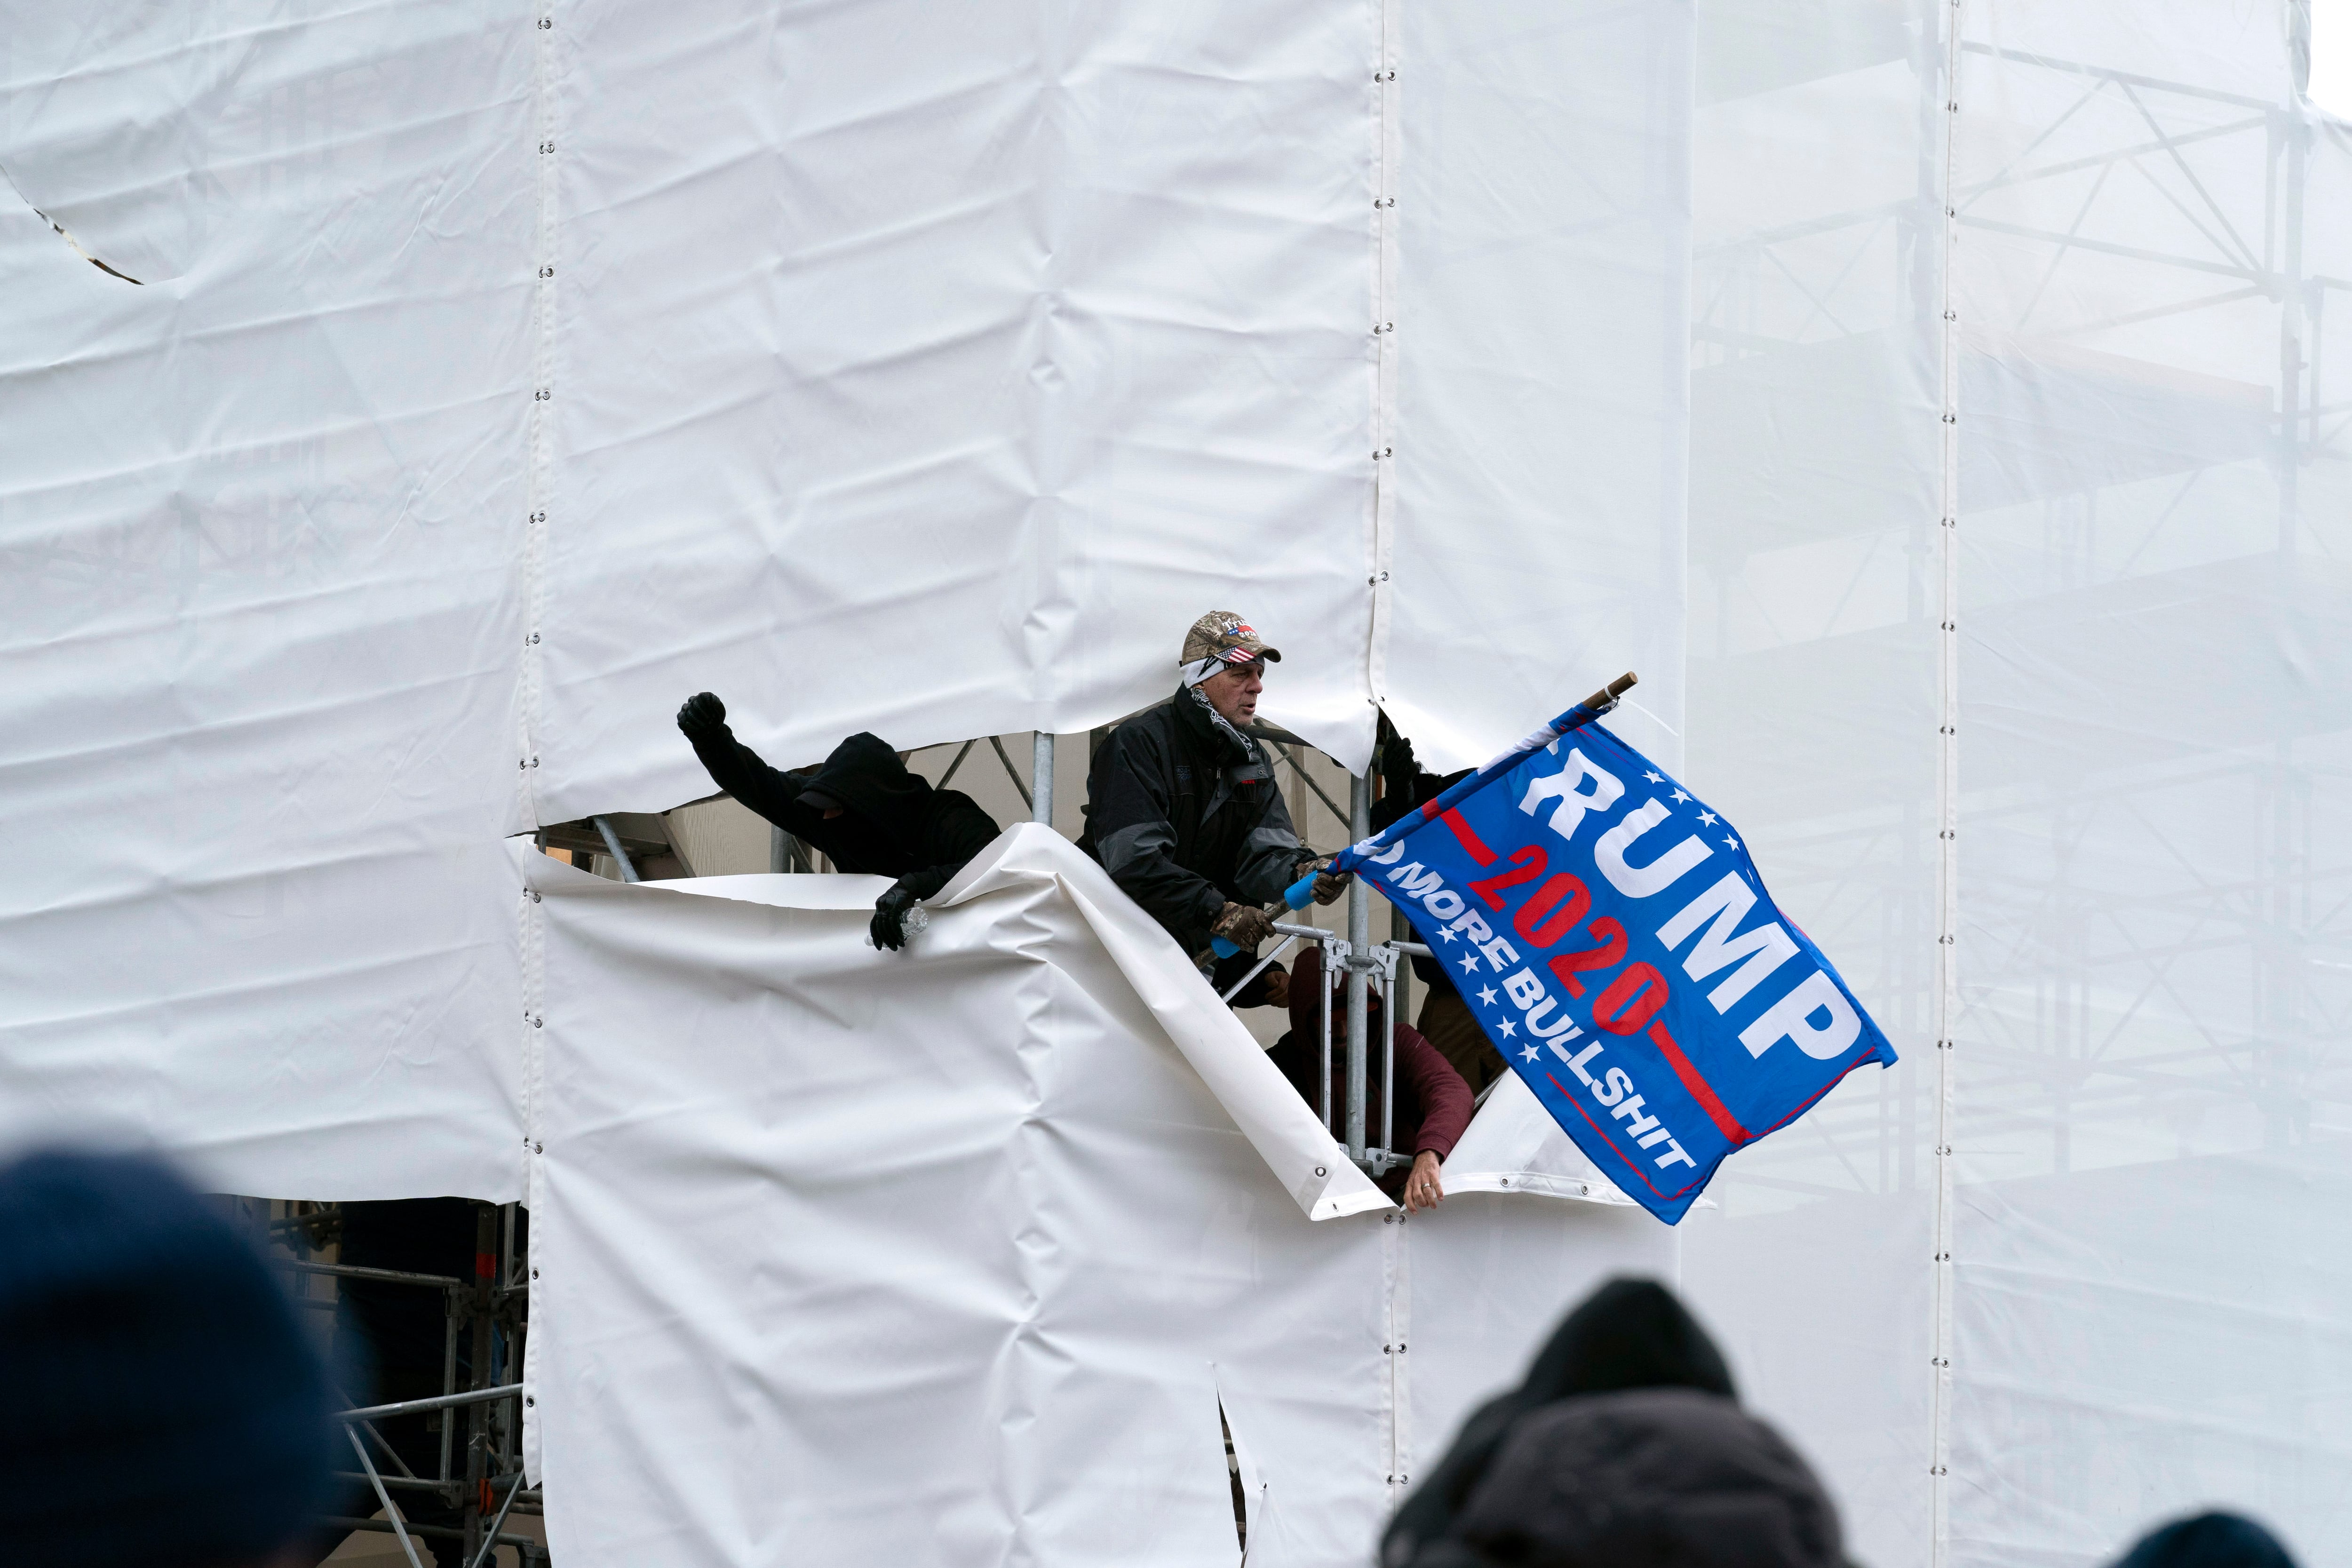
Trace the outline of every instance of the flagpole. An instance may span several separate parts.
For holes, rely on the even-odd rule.
[[[1349,828],[1360,835],[1356,841],[1334,858],[1327,871],[1335,875],[1352,873],[1362,861],[1390,843],[1418,828],[1423,823],[1454,808],[1460,801],[1484,787],[1527,753],[1556,742],[1562,736],[1605,715],[1616,706],[1622,694],[1637,683],[1637,675],[1630,671],[1612,680],[1539,730],[1497,755],[1416,811],[1403,815],[1376,837],[1363,835],[1369,819],[1360,815]],[[1303,909],[1310,897],[1316,873],[1310,873],[1286,889],[1282,902],[1293,910]]]

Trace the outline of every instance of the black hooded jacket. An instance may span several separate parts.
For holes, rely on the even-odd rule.
[[[1711,1339],[1672,1293],[1654,1281],[1619,1278],[1607,1282],[1570,1313],[1535,1360],[1520,1387],[1489,1400],[1468,1417],[1450,1449],[1401,1506],[1383,1538],[1381,1562],[1389,1568],[1413,1563],[1422,1546],[1445,1537],[1516,1423],[1531,1412],[1575,1396],[1649,1388],[1686,1388],[1733,1399],[1737,1394],[1727,1364]]]
[[[1087,827],[1078,843],[1137,903],[1169,931],[1189,954],[1210,945],[1210,924],[1227,902],[1263,905],[1280,896],[1312,853],[1301,847],[1264,749],[1219,717],[1196,688],[1181,688],[1173,698],[1118,725],[1094,755],[1088,781]]]
[[[994,820],[961,791],[940,790],[908,771],[889,744],[865,731],[841,742],[818,771],[788,773],[773,769],[723,728],[692,742],[712,780],[740,803],[830,857],[838,870],[887,876],[919,899],[933,895],[1000,832]],[[840,803],[844,814],[830,820],[798,798],[812,788]]]

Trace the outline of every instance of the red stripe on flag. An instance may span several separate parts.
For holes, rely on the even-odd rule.
[[[1705,1110],[1723,1135],[1736,1147],[1753,1137],[1737,1121],[1660,1021],[1652,1023],[1647,1037],[1656,1045],[1682,1084]]]
[[[1457,810],[1450,809],[1442,813],[1439,818],[1454,834],[1466,853],[1482,868],[1491,865],[1497,859],[1496,853],[1486,845]]]

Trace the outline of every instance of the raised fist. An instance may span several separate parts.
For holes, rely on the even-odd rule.
[[[707,738],[726,731],[726,710],[723,703],[714,693],[704,691],[692,696],[679,709],[677,715],[677,725],[690,741]]]

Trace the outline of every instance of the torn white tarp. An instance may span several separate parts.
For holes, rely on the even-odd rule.
[[[1336,1153],[1307,1109],[1162,936],[1066,840],[1024,825],[982,853],[904,954],[866,944],[874,879],[759,876],[630,886],[592,878],[526,849],[535,1038],[531,1416],[556,1552],[569,1563],[751,1565],[824,1559],[919,1564],[1232,1563],[1236,1549],[1219,1411],[1252,1459],[1253,1563],[1360,1563],[1415,1454],[1433,1455],[1465,1404],[1517,1375],[1528,1347],[1601,1273],[1671,1271],[1672,1231],[1608,1207],[1467,1194],[1406,1222]],[[1302,1160],[1332,1173],[1318,1198],[1292,1180]],[[1418,1385],[1404,1365],[1432,1356],[1443,1375]]]
[[[530,25],[521,12],[463,4],[309,7],[238,1],[211,6],[0,7],[0,812],[12,838],[0,909],[0,1121],[58,1133],[95,1121],[160,1141],[244,1190],[306,1196],[511,1195],[520,1182],[515,891],[499,836],[515,830],[527,756],[518,746],[530,305]],[[16,193],[134,277],[137,286],[89,266]]]

